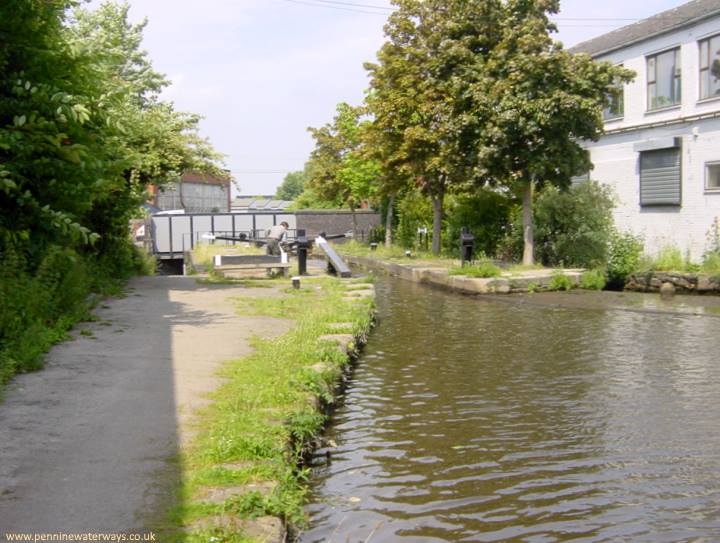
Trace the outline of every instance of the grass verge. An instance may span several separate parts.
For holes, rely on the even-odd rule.
[[[228,362],[222,372],[227,381],[212,395],[212,405],[200,414],[198,436],[181,458],[183,481],[180,491],[180,504],[171,513],[168,526],[161,530],[163,541],[196,543],[211,541],[234,542],[254,540],[238,526],[215,527],[208,519],[215,518],[251,519],[268,516],[279,517],[289,526],[302,527],[307,473],[302,463],[325,425],[326,417],[320,406],[333,404],[335,388],[351,358],[334,343],[319,339],[321,335],[344,333],[362,339],[368,334],[372,319],[372,298],[352,296],[351,291],[359,289],[358,281],[323,278],[303,278],[301,290],[285,289],[280,297],[236,298],[238,310],[242,315],[258,315],[293,319],[286,334],[272,339],[254,338],[255,353],[245,358]],[[208,489],[234,489],[226,500],[207,501]],[[347,323],[338,329],[337,323]]]

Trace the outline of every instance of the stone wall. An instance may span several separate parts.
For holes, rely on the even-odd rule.
[[[307,236],[313,238],[323,231],[329,235],[344,233],[353,229],[352,213],[348,210],[299,210],[295,212],[298,229],[305,229]],[[370,230],[381,225],[381,217],[379,213],[368,210],[357,210],[356,214],[358,229],[356,236],[358,240],[366,240]]]
[[[625,290],[644,292],[658,292],[663,283],[669,283],[673,285],[677,292],[684,293],[711,294],[720,294],[720,276],[711,276],[707,274],[695,273],[665,272],[647,272],[645,273],[636,273],[629,276],[626,282]]]

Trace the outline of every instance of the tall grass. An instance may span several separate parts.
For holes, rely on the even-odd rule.
[[[152,264],[139,255],[130,254],[135,262],[130,263],[109,261],[101,262],[94,258],[82,255],[70,248],[52,246],[47,250],[36,270],[31,270],[26,257],[18,251],[8,248],[0,254],[2,261],[0,268],[0,385],[5,384],[14,374],[38,370],[43,366],[43,354],[54,344],[66,338],[68,332],[76,322],[88,318],[94,302],[89,294],[93,292],[105,295],[120,292],[126,264],[137,271],[148,271]]]

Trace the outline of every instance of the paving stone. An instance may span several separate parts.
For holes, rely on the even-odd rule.
[[[365,289],[360,290],[352,290],[346,291],[345,296],[351,298],[373,297],[375,294],[375,290]]]
[[[344,353],[348,353],[352,351],[354,347],[355,343],[355,337],[351,334],[328,334],[318,337],[322,341],[326,341],[335,342],[338,346],[339,350]]]
[[[343,330],[352,329],[354,325],[353,324],[353,323],[348,322],[345,322],[341,323],[332,323],[327,325],[330,330]]]
[[[285,526],[279,518],[270,516],[265,516],[254,519],[245,519],[232,515],[219,515],[198,520],[188,527],[188,531],[192,531],[207,530],[216,528],[236,530],[241,532],[246,536],[265,543],[281,543],[285,541],[286,533]]]
[[[265,482],[249,483],[244,485],[224,487],[211,487],[203,489],[198,499],[203,502],[215,504],[220,504],[232,498],[253,492],[258,492],[264,496],[268,496],[276,489],[277,482]]]

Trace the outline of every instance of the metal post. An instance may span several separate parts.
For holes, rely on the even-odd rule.
[[[296,233],[296,239],[298,259],[298,271],[299,275],[307,275],[307,253],[310,243],[306,235],[306,231],[303,229],[298,229]]]

